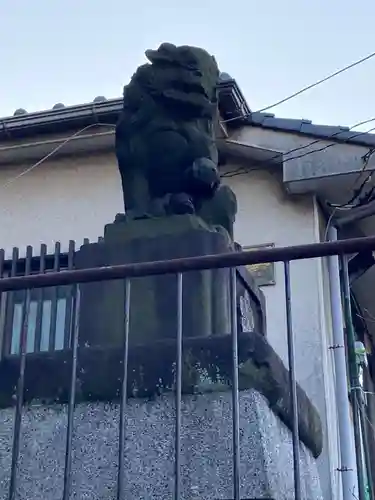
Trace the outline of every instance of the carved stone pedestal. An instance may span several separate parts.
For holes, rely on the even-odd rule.
[[[232,366],[231,335],[185,339],[183,351],[181,452],[182,499],[228,500],[232,498],[232,407],[231,384]],[[293,500],[292,443],[291,439],[292,417],[287,369],[263,336],[254,332],[239,334],[238,349],[240,396],[241,499]],[[126,409],[125,481],[127,498],[163,500],[173,498],[174,472],[175,398],[174,394],[176,341],[169,339],[130,348],[128,364],[128,399]],[[123,353],[121,348],[97,348],[83,347],[78,350],[76,390],[76,405],[74,412],[72,455],[71,498],[91,500],[116,499],[119,425],[119,399],[123,369]],[[54,500],[61,497],[66,453],[67,412],[73,355],[69,350],[31,355],[27,358],[25,378],[25,405],[23,409],[17,479],[17,498]],[[321,421],[317,412],[302,389],[298,386],[298,423],[300,436],[303,500],[321,500],[321,495],[315,457],[320,456],[323,441]],[[14,388],[17,384],[19,365],[17,358],[12,357],[0,363],[0,500],[7,500],[11,465],[14,422]]]
[[[114,223],[105,227],[104,242],[83,245],[77,254],[75,263],[77,268],[86,268],[110,265],[145,262],[224,253],[235,251],[234,246],[227,233],[208,226],[197,216],[175,216],[167,218],[149,219]],[[183,311],[182,320],[184,337],[205,337],[213,335],[222,335],[230,332],[229,269],[219,269],[184,273],[183,278]],[[164,275],[132,279],[131,286],[130,317],[130,344],[138,344],[168,338],[175,338],[177,326],[177,280],[175,275]],[[123,339],[125,290],[123,280],[86,284],[81,286],[80,329],[80,343],[88,345],[120,345]],[[249,312],[252,316],[252,328],[264,332],[264,310],[262,294],[251,281],[240,280],[239,293],[247,294]]]
[[[230,392],[183,397],[181,450],[182,494],[180,498],[186,500],[233,500],[231,398]],[[271,411],[263,397],[257,391],[242,391],[240,400],[241,450],[241,499],[289,500],[294,499],[291,433]],[[132,400],[127,407],[126,418],[125,478],[127,499],[163,500],[173,498],[174,484],[174,397],[169,395],[150,402],[143,400]],[[119,405],[114,403],[83,403],[76,406],[74,418],[74,437],[72,455],[72,499],[93,500],[116,499],[118,451]],[[67,421],[67,406],[42,406],[24,410],[18,482],[18,498],[33,500],[55,500],[62,497]],[[1,410],[0,415],[1,432],[0,437],[0,500],[6,500],[10,465],[13,410]],[[322,500],[316,463],[309,451],[301,444],[302,500]]]
[[[228,500],[232,498],[232,397],[230,392],[232,368],[231,337],[226,335],[206,338],[186,338],[183,351],[181,452],[182,499]],[[290,393],[286,368],[263,336],[254,332],[239,335],[238,349],[240,394],[241,499],[293,500],[293,482]],[[174,393],[176,341],[164,340],[156,343],[130,347],[129,353],[128,376],[128,398],[126,411],[125,479],[127,498],[163,500],[173,498],[175,415]],[[78,354],[72,457],[71,497],[84,500],[116,499],[119,416],[119,399],[123,369],[123,349],[81,347]],[[17,479],[17,498],[54,500],[61,497],[66,453],[67,411],[72,363],[71,351],[60,351],[29,356],[26,363],[25,386],[25,405],[23,409]],[[318,413],[302,389],[298,386],[298,423],[300,435],[303,500],[322,499],[315,458],[322,452],[322,427]],[[14,357],[2,361],[0,365],[0,500],[7,500],[11,466],[14,419],[14,388],[17,383],[19,363]]]

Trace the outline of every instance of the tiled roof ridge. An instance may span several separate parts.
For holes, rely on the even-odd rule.
[[[375,147],[375,134],[352,129],[346,126],[335,126],[315,124],[311,120],[303,119],[281,118],[272,113],[266,112],[251,112],[245,119],[245,123],[252,126],[283,132],[296,133],[313,137],[341,142],[363,145],[370,147]],[[61,113],[72,111],[76,109],[93,106],[99,110],[104,104],[105,108],[109,105],[116,108],[122,104],[122,98],[117,98],[107,99],[103,96],[98,96],[92,102],[69,106],[65,106],[61,103],[55,104],[51,109],[29,113],[22,108],[17,109],[13,116],[0,118],[0,124],[23,118],[40,116],[48,113],[48,115],[56,113],[56,117]]]
[[[363,132],[358,129],[354,130],[346,126],[335,126],[315,124],[311,120],[301,119],[281,118],[272,113],[262,112],[253,112],[247,117],[246,122],[250,125],[267,129],[292,133],[296,133],[318,138],[334,140],[340,142],[344,142],[355,143],[371,147],[375,147],[375,134],[368,132]],[[375,119],[374,126],[375,128]]]

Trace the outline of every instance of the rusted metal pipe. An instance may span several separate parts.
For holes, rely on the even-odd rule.
[[[84,269],[55,272],[42,275],[34,275],[0,279],[0,293],[8,291],[67,285],[75,283],[84,283],[156,275],[173,274],[199,270],[246,266],[253,264],[305,259],[359,252],[365,250],[375,250],[375,236],[329,242],[274,248],[264,248],[257,250],[184,258],[165,261],[159,261]]]

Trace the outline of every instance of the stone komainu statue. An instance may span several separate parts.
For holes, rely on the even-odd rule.
[[[138,218],[190,213],[199,215],[210,224],[224,227],[231,234],[237,208],[235,195],[229,187],[221,185],[218,170],[218,157],[214,129],[218,116],[217,88],[219,72],[216,60],[203,49],[164,43],[156,50],[145,51],[150,62],[139,67],[128,85],[124,88],[123,109],[116,130],[116,152],[123,188],[126,218]]]

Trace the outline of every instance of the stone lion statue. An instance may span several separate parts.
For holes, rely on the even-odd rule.
[[[218,153],[215,141],[214,127],[218,117],[218,107],[217,88],[219,71],[215,58],[200,48],[163,43],[158,49],[145,51],[149,62],[139,67],[124,90],[123,109],[116,128],[116,152],[124,196],[125,218],[155,217],[176,214],[198,214],[210,224],[221,225],[231,233],[237,207],[234,193],[226,186],[221,185],[218,169]]]

